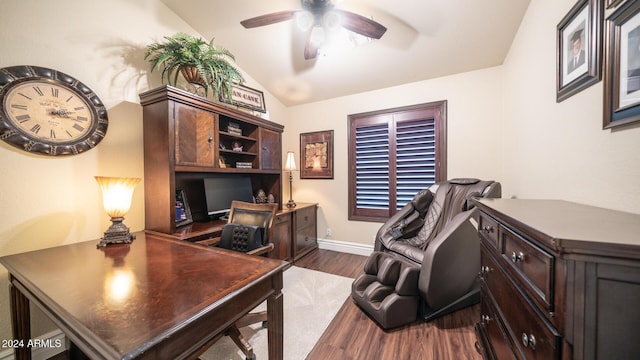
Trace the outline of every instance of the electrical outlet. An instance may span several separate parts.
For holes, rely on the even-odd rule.
[[[331,228],[326,228],[326,233],[324,234],[328,237],[330,237],[332,235],[332,231]]]

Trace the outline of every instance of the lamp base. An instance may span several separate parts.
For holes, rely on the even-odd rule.
[[[296,207],[296,203],[292,200],[294,199],[290,199],[286,205],[288,208],[292,208]]]
[[[104,235],[100,242],[97,245],[98,248],[113,244],[131,243],[135,239],[135,235],[130,233],[129,228],[123,224],[124,217],[119,217],[115,218],[111,218],[112,224],[104,233]]]

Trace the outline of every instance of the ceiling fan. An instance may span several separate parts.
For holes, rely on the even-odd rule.
[[[387,29],[382,25],[366,17],[344,10],[336,9],[332,0],[301,0],[301,10],[288,10],[271,13],[251,18],[240,22],[245,28],[252,28],[259,27],[289,20],[296,18],[297,23],[303,30],[308,32],[304,52],[305,59],[310,60],[317,56],[322,40],[318,38],[318,34],[322,34],[324,28],[328,28],[340,26],[348,30],[372,39],[380,39]]]

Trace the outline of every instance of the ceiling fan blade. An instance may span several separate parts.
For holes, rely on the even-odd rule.
[[[317,57],[319,51],[319,47],[318,47],[312,42],[311,37],[311,36],[313,29],[312,29],[308,31],[307,38],[304,50],[304,56],[305,60],[311,60]]]
[[[272,24],[285,21],[292,19],[299,10],[289,10],[287,11],[282,11],[263,15],[241,21],[240,24],[246,28],[253,28]]]
[[[376,39],[380,39],[387,29],[386,27],[368,18],[345,10],[333,9],[342,16],[342,26],[346,29],[367,37]]]

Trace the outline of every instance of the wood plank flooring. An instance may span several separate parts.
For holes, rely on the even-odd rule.
[[[360,359],[393,360],[416,359],[482,359],[475,347],[476,338],[473,327],[479,316],[479,304],[427,323],[420,321],[385,332],[379,327],[348,298],[308,356],[308,360],[321,360],[330,359],[337,360]],[[294,265],[338,275],[355,278],[362,272],[366,257],[362,256],[318,249],[298,261]]]

